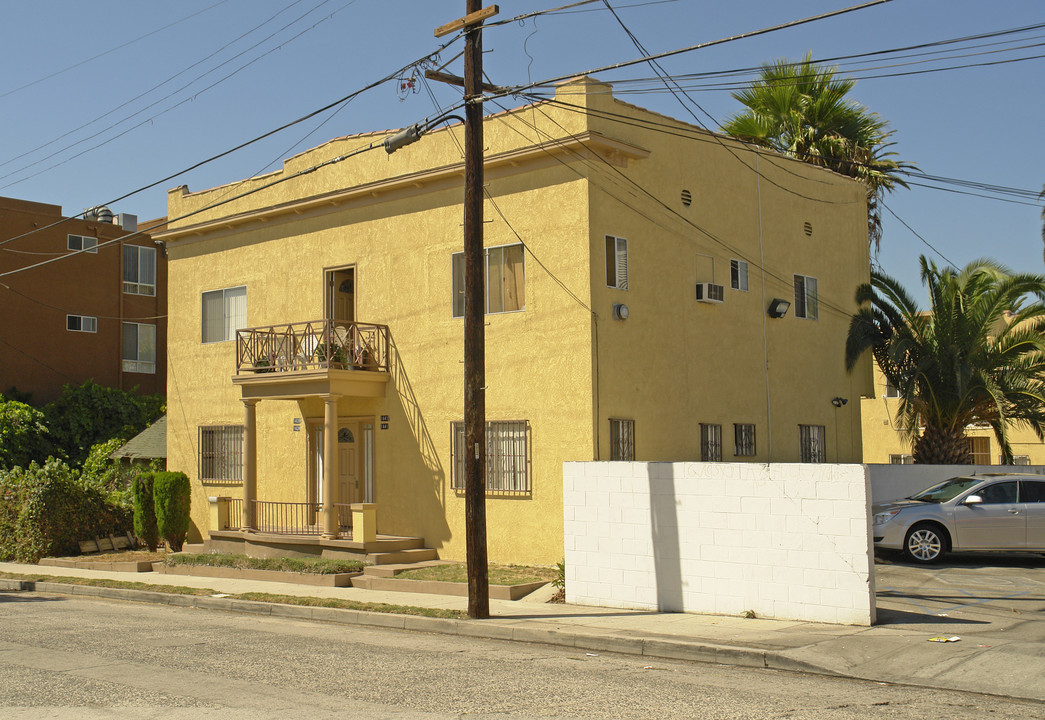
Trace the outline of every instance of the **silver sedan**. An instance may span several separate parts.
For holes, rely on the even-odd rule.
[[[876,548],[902,550],[908,559],[918,563],[935,563],[950,551],[974,550],[983,551],[1022,551],[1045,552],[1045,476],[1037,475],[1004,474],[952,478],[907,498],[873,506],[873,535]]]

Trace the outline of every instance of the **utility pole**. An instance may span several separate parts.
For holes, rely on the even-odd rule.
[[[465,128],[464,260],[465,264],[464,340],[464,404],[466,539],[468,587],[468,614],[471,619],[489,618],[489,589],[485,498],[486,474],[485,401],[485,337],[484,333],[485,307],[483,218],[483,156],[482,49],[481,35],[482,21],[498,12],[497,5],[481,10],[481,0],[466,0],[466,16],[435,30],[436,37],[464,27],[465,33],[464,72]]]

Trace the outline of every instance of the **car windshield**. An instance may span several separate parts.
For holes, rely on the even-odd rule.
[[[957,477],[940,483],[910,497],[911,500],[933,503],[947,502],[971,487],[983,481],[984,478],[975,478]]]

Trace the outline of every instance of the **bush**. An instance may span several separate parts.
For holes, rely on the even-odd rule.
[[[167,543],[170,550],[176,552],[181,551],[190,523],[190,505],[191,489],[190,482],[186,474],[179,472],[156,472],[152,474],[153,480],[153,494],[157,527],[158,533]]]
[[[132,487],[133,501],[133,523],[134,533],[141,543],[145,544],[150,551],[155,551],[158,545],[159,535],[157,523],[157,516],[154,505],[154,472],[144,472],[134,478]]]
[[[44,423],[44,414],[29,405],[13,400],[7,400],[0,394],[0,469],[9,469],[15,467],[27,467],[31,461],[43,462],[51,449],[48,430]]]
[[[143,430],[164,412],[164,399],[161,395],[141,396],[116,388],[103,387],[87,380],[82,386],[65,385],[61,397],[44,407],[44,415],[55,446],[63,449],[71,464],[78,467],[85,461],[92,446],[117,436],[132,437]]]
[[[79,553],[79,541],[98,536],[124,533],[130,528],[130,515],[125,509],[107,502],[102,493],[81,483],[78,472],[59,460],[50,457],[43,466],[33,462],[26,468],[17,467],[8,471],[0,471],[0,560],[35,562],[45,556],[75,555]]]

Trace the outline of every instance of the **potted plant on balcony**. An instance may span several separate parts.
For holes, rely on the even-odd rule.
[[[345,368],[347,364],[347,354],[343,346],[334,343],[332,351],[329,355],[329,360],[328,367],[338,367]],[[322,363],[328,361],[328,350],[325,343],[321,343],[317,345],[315,353],[317,360]]]
[[[275,368],[271,358],[266,356],[260,356],[254,360],[253,369],[255,373],[270,373],[275,371]]]

